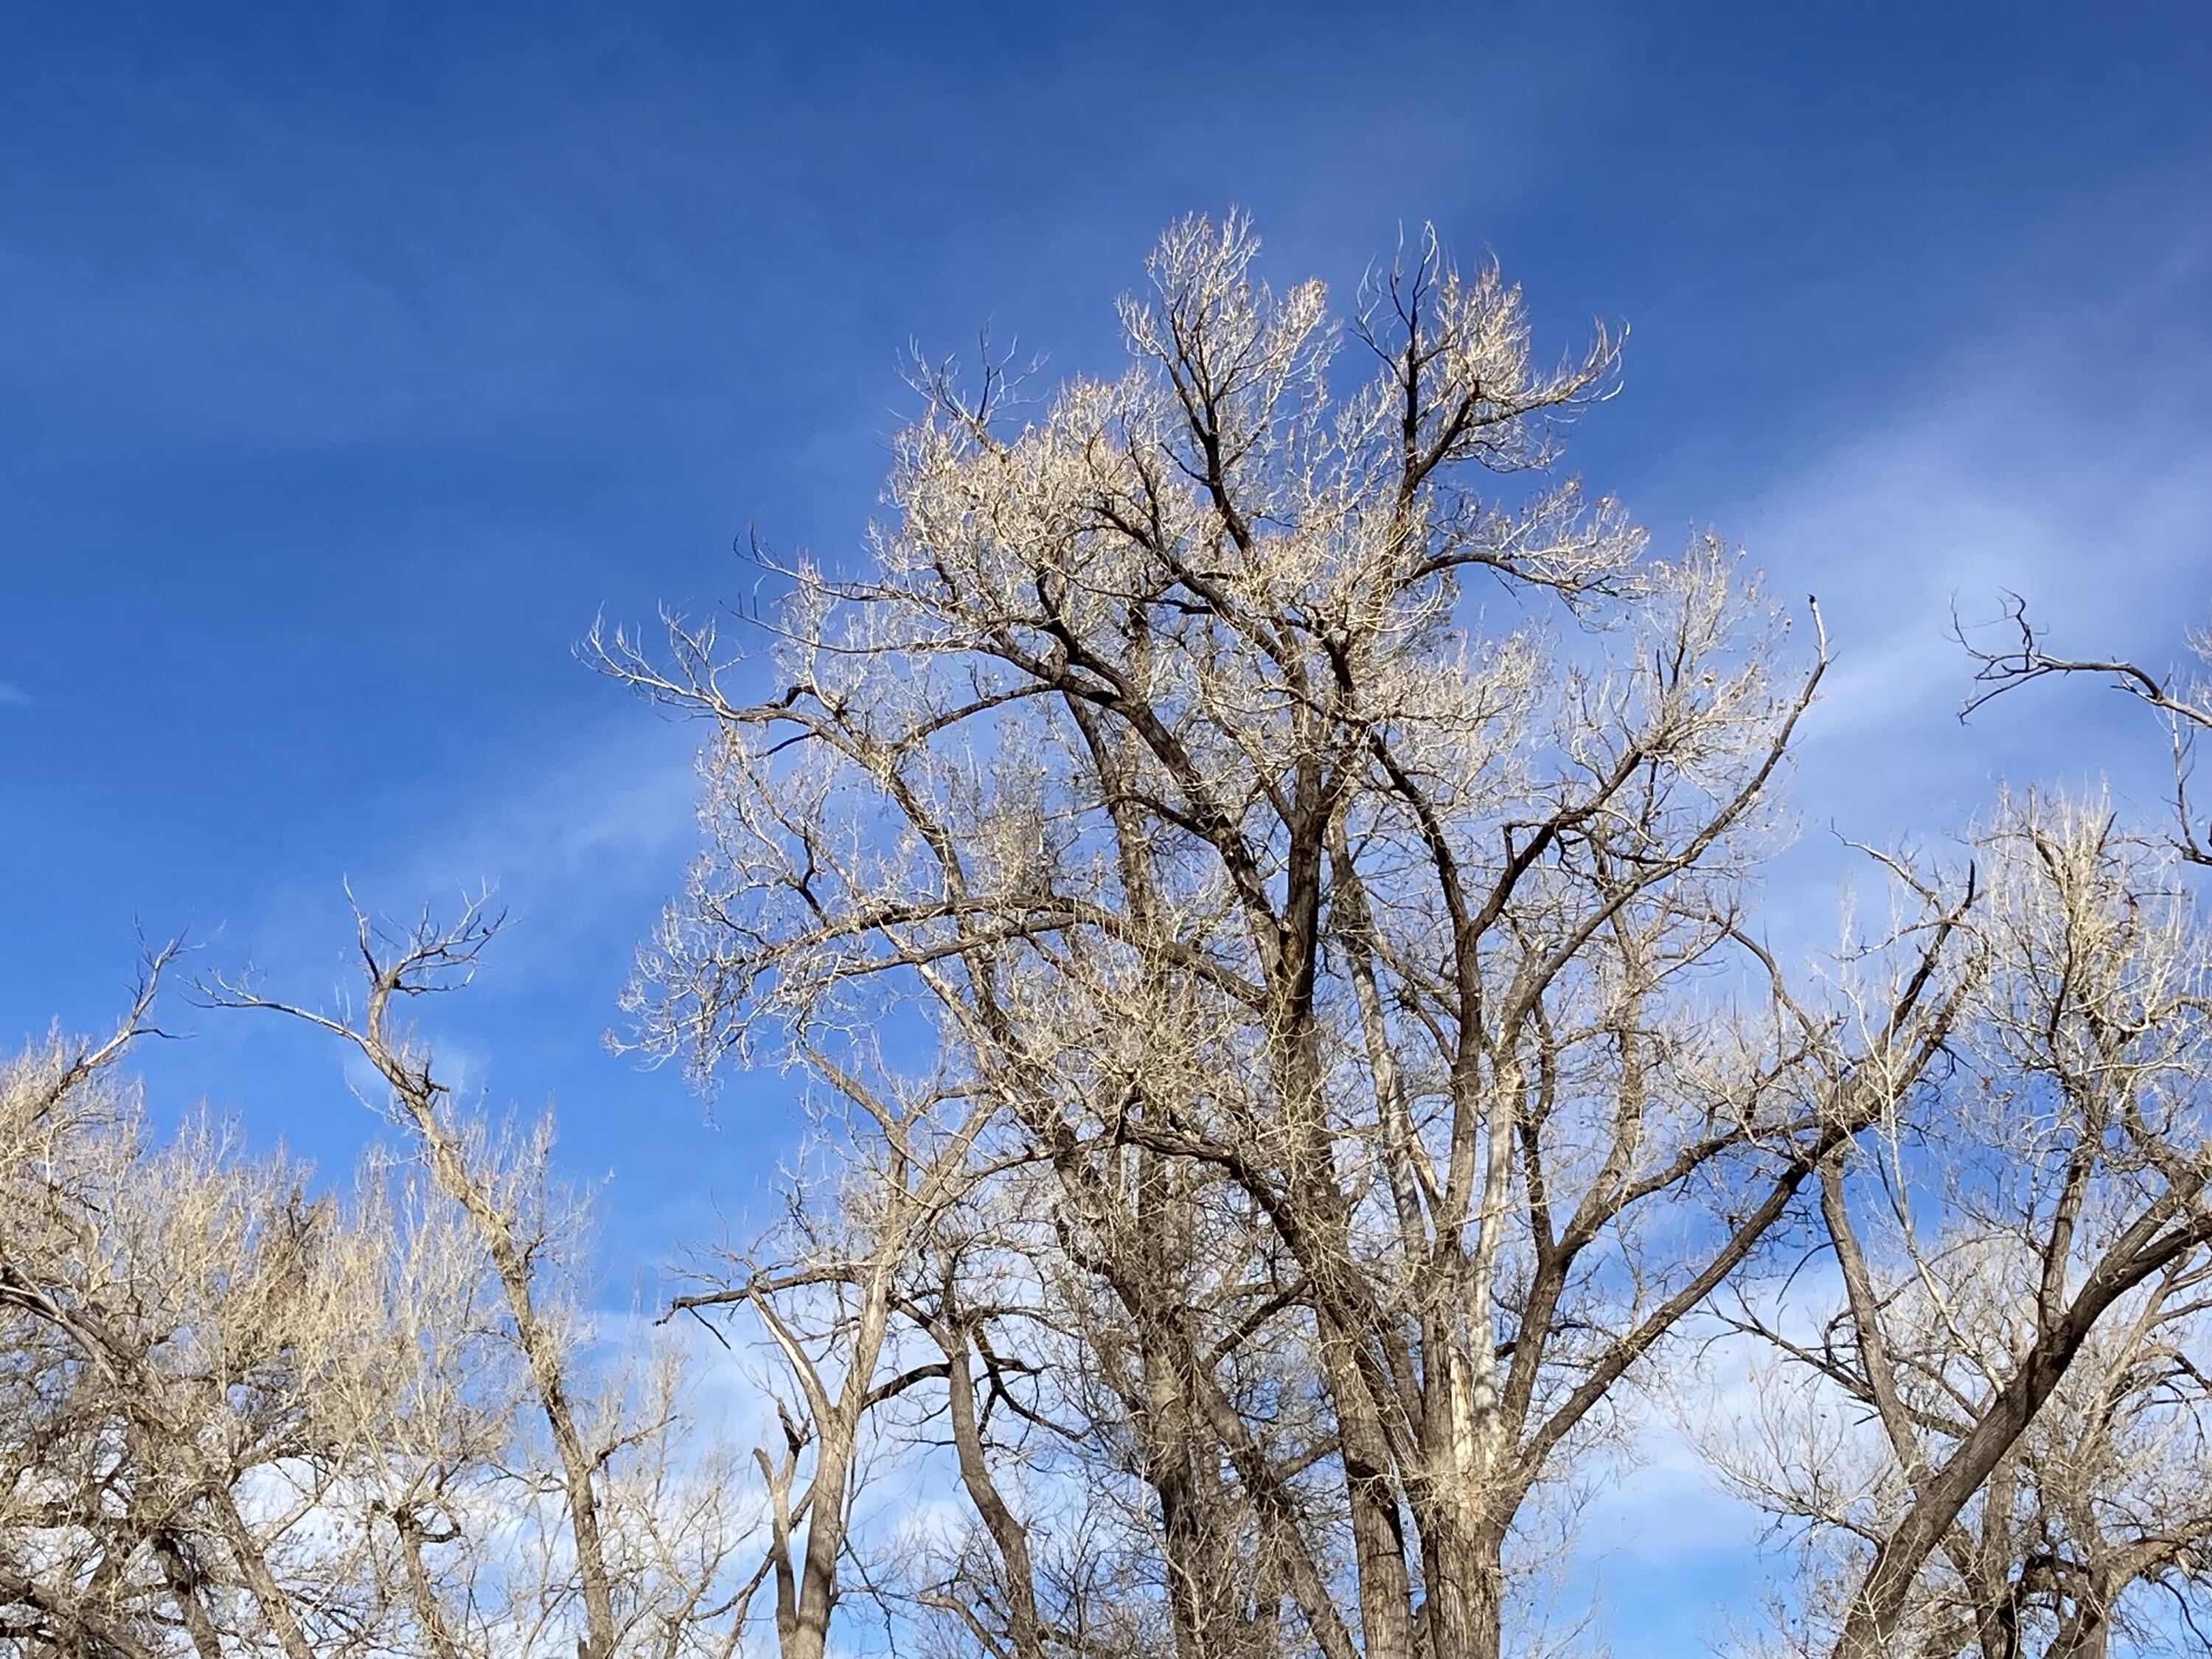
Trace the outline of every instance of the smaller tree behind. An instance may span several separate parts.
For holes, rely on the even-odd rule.
[[[199,1116],[167,1139],[151,1135],[123,1066],[132,1042],[150,1030],[151,974],[125,1027],[105,1042],[38,1044],[0,1069],[0,1650],[118,1659],[401,1655],[450,1659],[590,1654],[673,1659],[733,1651],[736,1553],[757,1518],[705,1428],[685,1417],[687,1392],[675,1354],[594,1331],[586,1318],[577,1211],[550,1177],[545,1133],[498,1133],[453,1103],[386,1012],[429,961],[489,935],[475,915],[459,935],[410,933],[361,1034],[414,1090],[394,1103],[413,1142],[370,1152],[351,1191],[317,1191],[306,1169],[283,1156],[247,1157],[223,1125]],[[610,1644],[596,1650],[550,1398],[581,1446],[605,1580]]]
[[[2205,1613],[2212,1530],[2212,1397],[2199,1364],[2208,1339],[2212,1234],[2212,941],[2181,879],[2182,855],[2123,831],[2106,806],[2033,800],[2008,806],[1975,846],[1990,890],[1973,926],[1984,968],[1957,1034],[1939,1109],[1820,1170],[1821,1220],[1837,1266],[1841,1305],[1816,1329],[1748,1313],[1741,1322],[1783,1355],[1796,1380],[1723,1456],[1733,1486],[1801,1530],[1808,1575],[1797,1615],[1841,1655],[2103,1656],[2116,1637],[2142,1637]]]

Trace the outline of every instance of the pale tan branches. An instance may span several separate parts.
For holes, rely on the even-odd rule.
[[[502,918],[475,901],[451,924],[387,927],[356,910],[355,939],[365,988],[359,1009],[327,1012],[266,996],[248,979],[204,976],[196,991],[208,1006],[273,1010],[323,1029],[349,1044],[386,1085],[385,1114],[401,1131],[407,1158],[368,1182],[361,1202],[372,1241],[363,1267],[374,1292],[356,1310],[357,1362],[325,1405],[349,1445],[349,1492],[375,1521],[377,1556],[414,1640],[437,1655],[574,1650],[584,1658],[728,1652],[734,1620],[727,1580],[737,1543],[751,1524],[711,1436],[683,1445],[684,1386],[676,1358],[606,1350],[583,1301],[579,1207],[552,1174],[550,1122],[499,1130],[455,1102],[425,1042],[399,1018],[406,1001],[465,987]]]
[[[615,1649],[614,1587],[608,1571],[592,1466],[579,1426],[568,1371],[573,1340],[539,1303],[543,1293],[531,1263],[538,1241],[528,1236],[498,1170],[471,1155],[467,1136],[445,1104],[448,1090],[432,1073],[429,1053],[395,1024],[393,1002],[457,989],[472,978],[480,952],[498,930],[503,918],[472,901],[450,927],[424,919],[405,932],[381,928],[356,908],[356,933],[366,989],[360,1021],[269,999],[243,983],[209,978],[199,988],[211,1006],[270,1009],[318,1026],[350,1043],[389,1085],[393,1118],[410,1133],[441,1191],[465,1212],[483,1241],[503,1292],[516,1343],[529,1365],[535,1397],[560,1460],[586,1628],[583,1659],[611,1659]]]
[[[697,1066],[779,1058],[829,1079],[899,1030],[986,1125],[975,1145],[1050,1224],[963,1255],[929,1304],[987,1307],[959,1264],[1024,1255],[1038,1312],[1096,1382],[1048,1420],[1094,1422],[1132,1457],[1126,1481],[1089,1484],[1152,1515],[1164,1632],[1187,1659],[1227,1638],[1176,1583],[1243,1584],[1255,1598],[1231,1626],[1368,1659],[1498,1653],[1510,1540],[1618,1411],[1621,1384],[1799,1208],[1801,1189],[1838,1146],[1890,1115],[1945,1039],[1970,885],[1934,890],[1896,946],[1891,1004],[1863,1031],[1812,1013],[1746,919],[1755,874],[1789,829],[1778,803],[1799,722],[1820,690],[1825,642],[1796,644],[1735,553],[1709,538],[1662,561],[1614,504],[1550,475],[1564,428],[1613,383],[1614,339],[1540,368],[1520,296],[1491,266],[1456,275],[1430,240],[1372,282],[1359,312],[1372,376],[1346,389],[1323,293],[1261,283],[1247,222],[1175,226],[1121,313],[1131,362],[1115,379],[1071,380],[1019,426],[928,376],[921,416],[900,438],[869,569],[836,578],[801,562],[766,624],[777,691],[739,702],[705,631],[678,625],[665,666],[620,636],[596,655],[643,694],[714,722],[702,763],[703,854],[639,965],[631,1042]],[[1000,1443],[954,1428],[976,1450],[965,1480],[1012,1648],[1058,1639]],[[1480,568],[1522,599],[1559,600],[1569,636],[1531,608],[1495,623],[1461,595],[1459,573]],[[948,1366],[994,1322],[931,1316]]]
[[[0,1389],[5,1564],[27,1621],[21,1632],[76,1651],[168,1653],[177,1634],[206,1654],[220,1641],[292,1656],[345,1650],[344,1632],[376,1621],[375,1601],[347,1567],[345,1548],[318,1538],[312,1515],[326,1480],[325,1449],[309,1401],[326,1370],[332,1307],[341,1300],[337,1217],[306,1193],[304,1171],[280,1158],[245,1158],[222,1125],[194,1119],[166,1143],[149,1139],[134,1091],[115,1074],[128,1036],[102,1043],[52,1043],[0,1067],[0,1176],[7,1199],[0,1227],[0,1316],[8,1360]],[[124,1032],[143,1029],[151,986],[142,987]]]
[[[1941,1108],[1899,1121],[1864,1161],[1845,1149],[1821,1170],[1822,1225],[1837,1264],[1840,1294],[1825,1323],[1745,1318],[1804,1378],[1790,1419],[1727,1461],[1737,1487],[1807,1531],[1810,1607],[1838,1655],[1911,1650],[2012,1659],[2027,1653],[2097,1654],[2148,1617],[2140,1586],[2162,1581],[2191,1601],[2203,1537],[2203,1389],[2189,1354],[2203,1338],[2212,1155],[2204,1080],[2212,1060],[2212,949],[2179,877],[2179,854],[2125,834],[2105,805],[2029,799],[2008,804],[1975,845],[1988,893],[1972,924],[1980,964],[1933,1097]],[[1845,1432],[1823,1399],[1863,1414],[1864,1433]]]

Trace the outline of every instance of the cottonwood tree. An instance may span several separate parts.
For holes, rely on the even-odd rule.
[[[1797,642],[1736,556],[1710,540],[1655,558],[1619,505],[1557,472],[1563,431],[1613,385],[1613,338],[1548,368],[1535,358],[1521,295],[1489,265],[1456,271],[1427,236],[1368,283],[1342,330],[1313,282],[1275,294],[1254,276],[1256,238],[1238,219],[1178,224],[1151,258],[1149,295],[1123,302],[1126,372],[1070,380],[1037,407],[994,364],[974,388],[925,368],[922,416],[896,439],[885,523],[862,570],[796,564],[770,617],[769,691],[748,696],[712,623],[673,621],[665,656],[595,634],[596,659],[647,695],[714,721],[701,811],[708,847],[641,963],[636,1042],[709,1072],[734,1057],[871,1066],[855,1032],[902,1036],[956,1115],[988,1117],[978,1152],[1043,1175],[1037,1283],[1058,1285],[1133,1446],[1165,1559],[1155,1577],[1179,1656],[1224,1650],[1188,1589],[1219,1583],[1224,1547],[1269,1607],[1246,1623],[1334,1659],[1486,1658],[1509,1646],[1505,1563],[1519,1529],[1623,1410],[1624,1383],[1799,1210],[1814,1171],[1898,1104],[1946,1039],[1961,991],[1954,960],[1971,888],[1934,889],[1892,945],[1878,1017],[1801,1020],[1750,909],[1760,863],[1787,831],[1778,787],[1826,659],[1816,628]],[[1008,1616],[974,1641],[1012,1653],[1081,1645],[1018,1611],[1021,1514],[982,1527]],[[1194,1482],[1234,1492],[1202,1522],[1176,1495]]]
[[[0,1500],[0,1633],[21,1651],[127,1655],[280,1652],[294,1659],[347,1650],[351,1634],[377,1621],[374,1598],[313,1521],[330,1486],[312,1400],[335,1352],[331,1338],[344,1285],[332,1208],[307,1196],[301,1171],[282,1158],[242,1158],[217,1126],[198,1121],[167,1143],[152,1140],[117,1064],[146,1024],[162,953],[119,1032],[97,1046],[49,1042],[0,1067],[0,1435],[8,1474]]]
[[[775,1633],[781,1659],[821,1659],[834,1610],[848,1591],[841,1571],[853,1544],[854,1515],[874,1418],[921,1383],[949,1376],[950,1359],[915,1358],[914,1284],[939,1227],[983,1179],[975,1156],[990,1115],[957,1089],[900,1086],[872,1064],[845,1065],[829,1049],[809,1048],[811,1068],[831,1088],[842,1110],[821,1117],[817,1152],[828,1154],[826,1203],[798,1180],[784,1224],[750,1249],[726,1250],[699,1271],[709,1286],[672,1298],[670,1314],[732,1310],[750,1319],[790,1389],[774,1390],[781,1443],[756,1448],[754,1458],[769,1500],[768,1545],[760,1567],[735,1598],[740,1623],[761,1581],[773,1579]]]
[[[629,1371],[596,1355],[579,1285],[574,1210],[549,1175],[550,1127],[503,1137],[456,1105],[425,1041],[400,1022],[404,1004],[465,987],[502,921],[475,902],[451,923],[388,927],[356,911],[356,942],[365,987],[358,1011],[327,1012],[269,996],[247,980],[207,977],[196,988],[209,1006],[275,1010],[336,1036],[367,1060],[386,1091],[386,1113],[423,1178],[397,1193],[410,1224],[392,1224],[391,1207],[372,1218],[383,1295],[369,1304],[383,1318],[359,1334],[378,1345],[352,1376],[360,1397],[337,1396],[358,1463],[353,1490],[392,1535],[398,1600],[423,1650],[438,1656],[573,1651],[578,1659],[734,1652],[738,1638],[729,1577],[751,1519],[711,1436],[683,1444],[682,1381],[670,1358]]]
[[[400,1154],[373,1151],[352,1189],[319,1189],[295,1160],[245,1154],[233,1130],[201,1115],[169,1137],[154,1136],[120,1066],[150,1024],[152,973],[124,1026],[104,1042],[38,1044],[0,1067],[0,1651],[42,1656],[421,1655],[425,1659],[600,1653],[676,1659],[734,1652],[736,1554],[759,1518],[708,1434],[684,1416],[685,1387],[674,1354],[592,1342],[581,1318],[575,1213],[550,1176],[544,1129],[501,1134],[451,1102],[421,1045],[395,1026],[391,1001],[462,977],[493,925],[473,912],[457,928],[360,937],[370,982],[363,1019],[328,1018],[377,1060],[410,1138]],[[572,1467],[586,1480],[611,1636],[597,1649],[568,1484]],[[210,981],[212,1000],[259,1001],[234,985]]]
[[[2105,1656],[2115,1641],[2197,1626],[2212,1564],[2212,1402],[2202,1370],[2212,1279],[2212,942],[2180,878],[2185,854],[2127,834],[2106,806],[2030,800],[2008,808],[1975,848],[1991,890],[1972,923],[1982,971],[1952,1037],[1940,1109],[1821,1165],[1820,1213],[1840,1282],[1839,1306],[1814,1329],[1747,1310],[1739,1322],[1788,1358],[1796,1386],[1768,1389],[1752,1434],[1723,1450],[1731,1484],[1801,1531],[1808,1576],[1793,1613],[1798,1647],[1841,1655]]]

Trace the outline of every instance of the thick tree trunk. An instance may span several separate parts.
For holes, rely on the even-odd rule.
[[[1325,1378],[1338,1431],[1354,1550],[1364,1659],[1414,1659],[1411,1587],[1407,1562],[1407,1536],[1388,1440],[1351,1345],[1358,1339],[1323,1319],[1321,1322]]]

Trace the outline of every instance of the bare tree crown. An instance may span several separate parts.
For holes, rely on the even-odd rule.
[[[1887,1110],[1941,1042],[1956,999],[1949,953],[1965,894],[1923,889],[1917,930],[1896,941],[1882,1016],[1856,1033],[1796,1002],[1745,918],[1750,881],[1786,829],[1777,786],[1826,661],[1816,625],[1800,646],[1734,553],[1711,539],[1657,559],[1618,503],[1555,471],[1566,429],[1613,385],[1613,337],[1549,366],[1535,355],[1521,294],[1488,264],[1462,273],[1426,233],[1370,277],[1340,325],[1317,283],[1268,289],[1246,222],[1174,227],[1120,312],[1130,366],[1115,380],[1072,380],[1036,406],[992,364],[972,390],[939,368],[918,376],[924,413],[896,441],[885,522],[865,574],[798,563],[766,628],[778,691],[741,702],[713,629],[675,621],[665,662],[620,635],[593,641],[600,664],[649,696],[714,720],[702,814],[710,844],[641,964],[635,1041],[708,1071],[728,1057],[793,1057],[847,1096],[921,1095],[886,1145],[854,1144],[863,1164],[932,1134],[990,1168],[1042,1170],[993,1236],[1048,1301],[999,1316],[1049,1325],[1096,1358],[1097,1393],[1031,1407],[1066,1431],[1125,1437],[1167,1539],[1167,1624],[1179,1653],[1255,1639],[1286,1601],[1309,1641],[1338,1658],[1498,1652],[1509,1553],[1621,1402],[1623,1382],[1790,1213],[1809,1170]],[[985,1312],[947,1327],[969,1248],[908,1310],[968,1370]],[[971,1479],[995,1579],[1041,1575],[1019,1519]],[[1005,1600],[998,1640],[1034,1653],[1050,1626],[1034,1581]],[[1198,1585],[1241,1585],[1241,1612],[1199,1606]],[[1317,1401],[1316,1419],[1269,1414],[1285,1391]],[[981,1472],[1000,1452],[975,1429],[963,1466]]]

